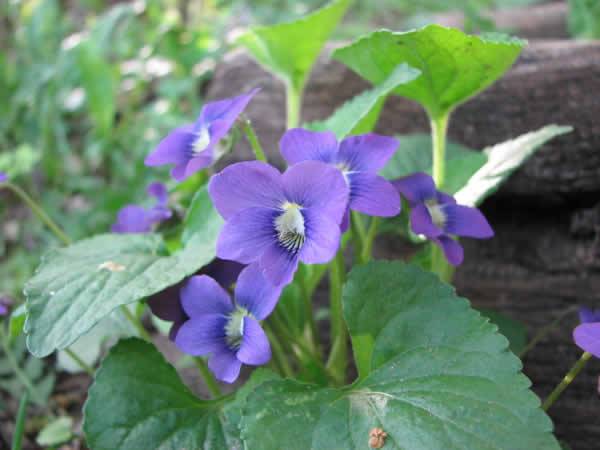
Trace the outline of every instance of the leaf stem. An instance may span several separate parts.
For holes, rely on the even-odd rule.
[[[433,177],[435,184],[438,189],[442,189],[445,181],[446,146],[446,142],[449,114],[446,114],[431,120],[431,128],[433,151],[432,159],[433,163]],[[448,264],[440,248],[437,245],[431,244],[431,270],[439,276],[442,281],[450,281],[452,271],[448,271]]]
[[[37,217],[41,221],[45,224],[64,245],[71,245],[71,240],[49,216],[38,203],[35,202],[25,191],[15,184],[8,182],[1,184],[9,189],[26,204]]]
[[[126,318],[136,329],[142,338],[149,342],[152,342],[152,339],[150,335],[144,327],[140,320],[137,319],[127,307],[126,305],[121,305],[120,309]]]
[[[222,395],[221,391],[217,382],[204,359],[199,357],[194,357],[193,360],[198,369],[205,384],[213,398],[217,398]]]
[[[24,434],[25,428],[25,423],[27,406],[29,398],[29,391],[25,390],[22,395],[20,401],[19,407],[16,419],[13,437],[12,442],[12,450],[21,450],[22,446],[22,439]]]
[[[265,162],[268,162],[267,158],[263,150],[259,140],[252,126],[251,122],[248,118],[244,118],[242,127],[244,132],[248,140],[255,155],[257,160]]]
[[[342,295],[342,288],[345,281],[345,263],[342,249],[340,249],[333,260],[330,265],[330,304],[331,326],[331,339],[332,347],[327,364],[327,368],[332,370],[336,381],[342,384],[345,379],[347,365],[348,339],[348,334],[343,314]]]
[[[592,353],[584,352],[577,362],[576,362],[562,380],[545,400],[542,406],[543,410],[546,411],[551,407],[560,396],[565,389],[569,386],[574,379],[583,369],[592,356]]]
[[[285,82],[286,90],[286,112],[287,128],[288,130],[299,126],[300,117],[301,113],[301,101],[303,93],[303,88],[295,88],[291,82]]]
[[[92,376],[94,375],[94,368],[89,365],[75,353],[75,352],[68,348],[67,347],[64,351],[79,367],[89,375]]]

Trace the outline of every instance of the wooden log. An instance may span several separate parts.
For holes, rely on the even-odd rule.
[[[456,273],[455,284],[459,293],[471,299],[475,306],[497,310],[525,323],[532,335],[574,304],[600,305],[600,95],[600,42],[533,41],[504,78],[473,100],[458,108],[452,119],[450,134],[453,139],[476,149],[512,138],[550,123],[574,125],[574,132],[556,139],[537,152],[483,207],[496,232],[494,239],[487,241],[465,241],[466,261]],[[251,104],[248,111],[272,161],[282,164],[277,145],[285,127],[284,88],[242,52],[236,52],[217,68],[213,83],[208,88],[208,98],[228,97],[256,86],[264,88]],[[600,362],[594,360],[551,410],[558,436],[577,450],[596,450],[600,439],[600,401],[597,391]],[[571,332],[577,321],[576,313],[572,313],[524,359],[525,370],[541,397],[546,396],[579,356],[580,352],[572,343]],[[323,57],[317,65],[307,88],[302,117],[306,121],[326,118],[346,100],[368,88],[368,84],[340,64]],[[426,115],[415,103],[392,96],[386,104],[377,131],[388,135],[428,131]],[[384,236],[377,243],[377,257],[395,259],[407,255],[407,244]],[[251,158],[249,149],[241,146],[229,161]]]
[[[499,30],[503,30],[527,39],[564,39],[569,37],[567,26],[568,5],[566,1],[559,1],[545,4],[487,11],[483,12],[482,16],[491,20]],[[451,13],[441,14],[434,16],[432,22],[451,27],[464,28],[465,17],[463,13]]]

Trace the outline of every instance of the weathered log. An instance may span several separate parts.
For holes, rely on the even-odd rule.
[[[523,38],[532,39],[563,39],[569,37],[567,26],[568,5],[566,1],[561,1],[545,4],[487,11],[482,12],[482,16],[491,20],[495,25],[497,29],[508,31]],[[432,21],[441,25],[459,28],[464,28],[465,17],[463,13],[456,12],[436,15]]]
[[[459,293],[471,299],[475,306],[495,309],[524,322],[532,335],[568,308],[578,304],[600,305],[600,121],[600,43],[563,41],[532,42],[506,76],[491,88],[458,109],[453,117],[450,132],[452,138],[473,148],[479,148],[512,138],[550,123],[574,125],[574,132],[556,139],[535,154],[483,208],[497,232],[495,238],[488,241],[466,241],[466,262],[457,272],[455,282]],[[278,151],[278,141],[285,128],[284,87],[239,50],[219,66],[208,90],[208,98],[226,97],[259,85],[263,90],[251,104],[248,111],[272,161],[282,164]],[[551,411],[558,436],[577,450],[595,450],[600,439],[599,401],[596,378],[600,372],[600,363],[592,360],[585,373],[578,378]],[[541,397],[545,397],[578,357],[579,352],[571,341],[571,332],[577,321],[576,314],[572,313],[525,358],[525,370]],[[308,87],[303,110],[303,119],[308,121],[326,118],[346,100],[368,88],[368,84],[340,64],[323,57],[317,65]],[[428,130],[428,124],[424,113],[415,103],[393,96],[388,101],[377,130],[382,133],[400,134]],[[378,257],[397,258],[407,254],[406,244],[382,236],[377,245]],[[248,159],[250,150],[242,145],[232,159]]]

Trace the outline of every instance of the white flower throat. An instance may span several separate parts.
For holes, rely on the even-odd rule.
[[[202,127],[199,131],[195,133],[196,137],[192,145],[192,154],[197,155],[203,151],[207,148],[210,142],[210,135],[207,127]]]
[[[245,317],[251,316],[248,311],[244,308],[237,306],[235,310],[228,316],[228,321],[225,326],[226,341],[232,349],[237,349],[240,347],[244,333],[244,321]]]
[[[441,206],[434,200],[425,200],[425,205],[432,219],[432,222],[439,228],[443,229],[446,223],[447,218]]]
[[[283,211],[275,220],[275,227],[278,240],[282,247],[291,252],[297,252],[302,246],[305,240],[305,225],[304,218],[301,211],[301,206],[295,203],[286,202],[280,207]]]

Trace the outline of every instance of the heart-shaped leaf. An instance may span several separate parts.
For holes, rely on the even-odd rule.
[[[568,126],[548,125],[536,131],[524,134],[514,139],[487,148],[482,151],[487,157],[487,162],[478,170],[472,176],[464,186],[456,193],[455,198],[459,204],[474,206],[478,205],[487,197],[496,191],[505,180],[518,168],[538,149],[544,144],[555,137],[572,131],[572,127]]]
[[[324,7],[298,20],[269,26],[260,26],[252,28],[238,38],[237,42],[247,48],[257,61],[284,81],[292,86],[297,91],[301,90],[323,46],[343,16],[351,0],[335,0]]]
[[[405,63],[421,71],[422,76],[407,84],[396,88],[394,93],[418,101],[428,112],[431,118],[437,119],[446,115],[454,108],[487,87],[499,78],[513,63],[526,43],[522,40],[498,34],[483,36],[474,36],[468,35],[459,30],[435,25],[430,25],[423,28],[405,32],[377,31],[362,37],[350,45],[337,49],[333,56],[376,85],[383,82],[398,64]]]
[[[172,256],[164,256],[164,242],[160,236],[152,234],[105,234],[78,242],[68,247],[52,251],[43,258],[41,265],[32,279],[26,284],[25,293],[27,300],[27,317],[24,330],[28,335],[27,342],[29,350],[38,357],[46,356],[56,350],[65,348],[120,306],[134,302],[158,292],[180,281],[211,261],[215,256],[217,236],[223,221],[212,205],[207,192],[204,187],[195,198],[192,208],[197,216],[185,233],[185,246]]]
[[[104,360],[88,393],[88,399],[84,407],[84,430],[88,444],[93,450],[218,449],[240,449],[240,442],[224,433],[221,410],[226,400],[203,401],[195,397],[181,381],[175,370],[152,345],[138,339],[132,338],[119,342]]]
[[[377,120],[381,108],[388,94],[399,85],[410,82],[419,76],[420,72],[405,64],[401,64],[393,70],[390,76],[379,85],[372,89],[364,92],[360,94],[348,101],[334,112],[334,114],[324,121],[308,124],[307,128],[317,131],[322,131],[326,130],[335,132],[338,139],[342,139],[351,134],[363,134],[371,131]]]
[[[341,389],[323,388],[290,380],[268,381],[248,397],[242,421],[242,436],[247,448],[299,450],[313,449],[334,450],[368,448],[370,435],[374,428],[381,428],[386,434],[384,449],[436,450],[462,449],[528,450],[535,449],[556,450],[560,448],[552,433],[552,423],[539,407],[539,400],[528,388],[531,382],[520,372],[521,362],[507,350],[507,341],[488,320],[481,317],[465,299],[458,298],[451,287],[441,282],[435,275],[399,262],[376,262],[354,268],[344,289],[344,313],[350,331],[360,379],[352,385]]]

